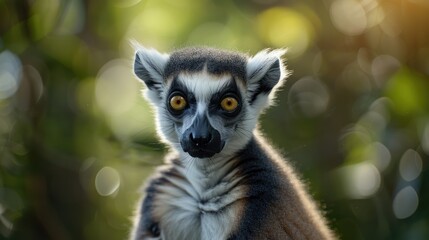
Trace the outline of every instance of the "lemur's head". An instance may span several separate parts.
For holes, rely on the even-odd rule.
[[[195,158],[210,158],[217,154],[227,156],[241,150],[250,139],[261,111],[268,106],[274,93],[273,89],[288,75],[281,60],[284,50],[262,51],[251,57],[238,53],[209,48],[188,48],[176,51],[170,54],[163,54],[153,49],[149,49],[139,46],[137,48],[134,65],[135,75],[144,82],[147,87],[145,91],[145,96],[155,107],[158,119],[157,123],[158,131],[162,138],[180,152],[186,153]]]

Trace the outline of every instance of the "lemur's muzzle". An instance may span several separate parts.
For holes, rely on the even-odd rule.
[[[221,137],[219,132],[211,126],[206,116],[197,116],[192,125],[185,131],[180,140],[180,143],[184,151],[189,153],[193,157],[202,158],[206,158],[211,157],[215,154],[220,152],[224,148],[225,142],[221,140]]]

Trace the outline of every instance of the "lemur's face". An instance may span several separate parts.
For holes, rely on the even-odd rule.
[[[145,82],[147,87],[146,96],[155,106],[158,120],[157,124],[159,132],[163,139],[177,150],[196,158],[210,158],[218,154],[227,156],[241,150],[250,139],[258,117],[263,108],[268,105],[270,93],[274,87],[285,74],[279,61],[280,51],[264,51],[250,59],[242,55],[218,50],[201,48],[178,51],[170,55],[161,54],[154,50],[139,48],[136,55],[135,68],[136,75]]]
[[[167,88],[163,103],[164,108],[158,110],[164,117],[161,127],[164,135],[172,142],[179,142],[182,150],[193,157],[202,158],[208,158],[222,151],[224,147],[233,144],[238,140],[233,137],[238,134],[242,137],[244,133],[242,128],[247,114],[246,109],[246,100],[241,97],[245,94],[243,85],[241,81],[234,79],[230,74],[224,74],[219,76],[210,74],[205,71],[197,73],[182,73],[167,82]]]

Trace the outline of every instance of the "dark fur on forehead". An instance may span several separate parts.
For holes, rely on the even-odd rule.
[[[165,69],[165,77],[170,77],[177,74],[182,71],[195,72],[202,71],[205,65],[207,67],[207,71],[212,74],[219,75],[226,73],[229,73],[233,76],[245,81],[246,77],[246,70],[247,56],[243,54],[235,52],[203,47],[193,47],[191,48],[185,48],[172,53]]]

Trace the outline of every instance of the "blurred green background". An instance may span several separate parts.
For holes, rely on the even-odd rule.
[[[429,3],[425,0],[218,0],[107,0],[103,1],[73,0],[0,0],[0,239],[124,239],[128,236],[141,185],[154,168],[162,162],[165,146],[158,144],[151,109],[140,96],[141,85],[132,75],[133,50],[128,41],[134,38],[143,44],[166,52],[188,45],[205,45],[241,51],[253,54],[264,48],[288,47],[288,67],[294,72],[277,98],[277,106],[268,110],[261,120],[261,128],[299,171],[314,196],[322,205],[333,228],[342,239],[429,239],[429,190],[428,154],[429,155]]]

